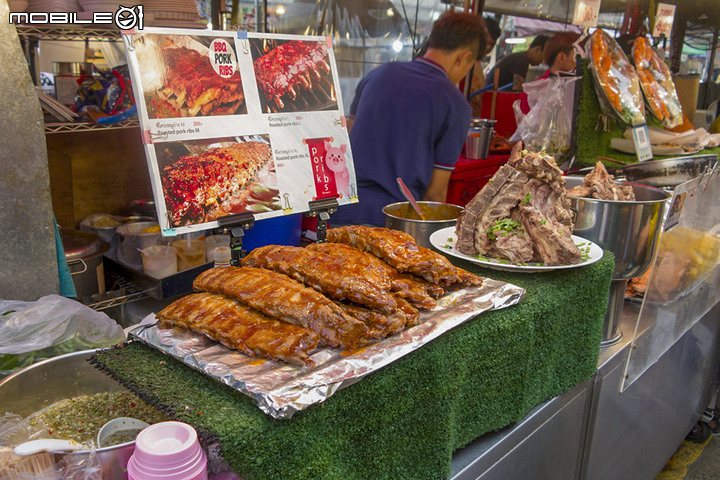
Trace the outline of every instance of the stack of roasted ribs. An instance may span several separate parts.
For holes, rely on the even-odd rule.
[[[473,256],[477,255],[505,259],[514,264],[524,264],[528,262],[542,262],[549,266],[576,264],[582,262],[582,254],[573,241],[572,234],[574,227],[568,198],[562,173],[551,156],[522,150],[522,143],[518,142],[513,148],[507,163],[503,165],[483,188],[468,204],[458,219],[456,226],[457,241],[456,249],[462,253]]]
[[[583,183],[567,191],[569,196],[575,197],[617,201],[635,201],[634,191],[631,185],[624,185],[615,183],[614,176],[608,173],[602,162],[598,161],[592,171],[583,178]]]
[[[191,294],[174,302],[156,315],[162,326],[193,330],[249,355],[312,366],[311,354],[319,345],[354,350],[388,336],[396,334],[420,322],[420,310],[432,309],[446,290],[481,285],[481,278],[454,266],[442,255],[421,247],[406,233],[382,228],[354,226],[329,229],[327,236],[329,243],[300,247],[269,245],[255,249],[244,258],[241,267],[213,268],[202,273],[194,280],[194,289],[202,293]]]

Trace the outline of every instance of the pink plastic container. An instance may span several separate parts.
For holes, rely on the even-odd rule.
[[[128,463],[128,480],[208,480],[206,455],[199,443],[196,432],[192,426],[181,422],[170,421],[157,423],[147,427],[139,433],[136,439],[134,452]]]

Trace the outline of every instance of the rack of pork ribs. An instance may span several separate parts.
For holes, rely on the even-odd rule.
[[[226,115],[238,113],[245,102],[245,98],[240,74],[238,70],[228,78],[223,78],[215,72],[207,55],[202,55],[196,50],[179,46],[168,38],[159,49],[164,62],[166,70],[163,86],[155,91],[157,97],[151,101],[157,112],[157,118]]]
[[[241,267],[216,267],[201,273],[192,284],[197,292],[175,301],[156,314],[161,326],[192,330],[249,355],[312,366],[311,353],[318,347],[331,347],[354,350],[400,332],[421,322],[420,311],[436,308],[436,299],[453,289],[482,285],[482,278],[454,266],[442,255],[421,247],[406,233],[377,227],[348,226],[327,230],[329,242],[301,247],[270,245],[254,249],[243,259]]]
[[[335,102],[334,88],[330,67],[327,62],[328,48],[324,41],[304,41],[292,40],[273,48],[254,61],[257,84],[267,100],[267,107],[271,112],[286,111],[304,111],[321,108]],[[272,45],[272,41],[266,43],[269,49]]]
[[[270,146],[263,142],[244,142],[222,147],[212,148],[198,155],[189,155],[181,157],[174,162],[162,168],[161,177],[166,205],[173,226],[178,226],[212,220],[220,216],[230,213],[232,204],[240,202],[251,193],[248,188],[260,171],[272,158]]]

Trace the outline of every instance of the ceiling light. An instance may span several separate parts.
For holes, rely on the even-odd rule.
[[[402,51],[403,47],[403,43],[398,39],[399,40],[395,40],[392,44],[392,50],[398,53]]]
[[[509,38],[506,38],[505,41],[506,44],[519,44],[526,43],[527,39],[523,37],[513,37]]]
[[[392,17],[394,16],[394,12],[393,8],[388,8],[386,12],[386,14],[388,17]]]
[[[280,4],[277,8],[276,6],[275,13],[278,15],[283,15],[286,13],[286,9],[285,6],[281,5]]]

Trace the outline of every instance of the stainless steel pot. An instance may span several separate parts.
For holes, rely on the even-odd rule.
[[[387,228],[403,231],[411,235],[420,246],[431,249],[430,235],[440,229],[455,225],[458,217],[464,208],[456,205],[438,202],[418,201],[418,205],[426,220],[421,220],[409,202],[400,202],[387,205],[383,209],[386,219],[385,224]]]
[[[628,279],[642,275],[651,266],[656,254],[663,225],[665,213],[671,194],[661,189],[639,184],[631,183],[636,198],[635,202],[626,202],[573,197],[569,197],[572,207],[577,213],[573,234],[592,241],[615,255],[615,266],[607,312],[605,320],[602,344],[607,345],[615,343],[621,339],[618,329],[624,298],[624,294]],[[566,187],[570,189],[582,183],[583,177],[566,177]]]
[[[471,121],[470,127],[465,142],[463,151],[464,155],[467,159],[486,159],[489,154],[489,150],[493,135],[495,120],[486,119],[474,117]]]
[[[103,258],[103,254],[110,249],[110,245],[101,239],[94,233],[86,231],[76,230],[74,231],[63,231],[62,240],[66,258],[77,294],[79,301],[87,301],[93,294],[105,293],[105,280]]]
[[[648,161],[624,166],[620,172],[630,181],[656,187],[673,187],[697,177],[707,168],[711,168],[717,163],[718,157],[715,153],[691,156],[677,157]]]
[[[55,357],[33,364],[9,376],[0,382],[0,404],[5,412],[14,413],[23,416],[27,416],[53,403],[66,398],[107,392],[120,392],[127,391],[115,381],[95,368],[87,361],[96,350],[85,350]],[[102,480],[127,480],[126,465],[134,449],[134,443],[96,449],[95,453],[102,466]],[[91,451],[78,451],[69,455],[89,456]]]

